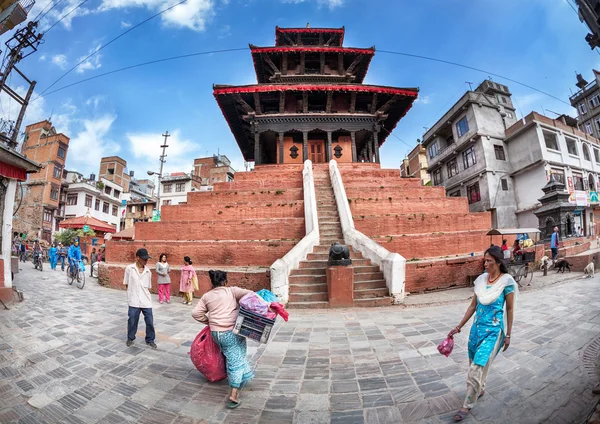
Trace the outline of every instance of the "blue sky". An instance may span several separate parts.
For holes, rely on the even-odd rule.
[[[165,57],[204,51],[247,47],[249,43],[264,46],[273,45],[275,26],[342,27],[346,28],[345,46],[366,47],[423,55],[459,62],[507,76],[551,93],[567,101],[575,82],[575,71],[591,81],[593,67],[600,68],[600,55],[590,49],[584,39],[587,30],[565,0],[190,0],[170,12],[149,22],[107,47],[57,84],[53,89],[118,68]],[[86,174],[97,173],[100,157],[117,154],[127,160],[129,166],[140,177],[149,169],[157,169],[162,133],[167,130],[172,133],[166,166],[166,172],[191,171],[193,158],[219,152],[228,156],[238,170],[243,170],[243,160],[236,143],[212,95],[212,84],[248,84],[256,82],[249,50],[188,58],[134,69],[93,80],[38,99],[30,105],[25,123],[51,117],[55,126],[71,138],[67,167]],[[419,59],[376,53],[365,82],[400,87],[420,87],[420,99],[393,132],[405,142],[389,136],[381,151],[383,167],[396,168],[424,131],[423,127],[429,127],[466,91],[466,80],[478,85],[488,74]],[[79,60],[129,27],[176,2],[171,0],[89,0],[86,4],[50,31],[39,51],[22,62],[21,68],[37,82],[36,92],[40,93]],[[549,97],[498,78],[493,79],[509,86],[522,114],[544,109],[575,116],[574,109]],[[46,28],[78,4],[81,0],[64,0],[41,22]],[[4,116],[14,115],[16,108],[4,97],[0,111]],[[30,18],[47,4],[45,0],[38,0]]]

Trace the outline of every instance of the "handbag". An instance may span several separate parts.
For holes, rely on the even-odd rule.
[[[451,354],[454,345],[454,341],[452,336],[450,336],[443,340],[437,348],[440,354],[441,354],[447,357]]]
[[[192,282],[194,290],[194,291],[198,291],[199,290],[199,286],[198,279],[196,274],[195,273],[192,277]]]

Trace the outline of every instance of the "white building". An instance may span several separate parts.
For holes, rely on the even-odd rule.
[[[178,172],[176,173],[166,174],[161,179],[160,200],[162,205],[175,205],[187,203],[187,193],[193,191],[200,191],[201,187],[201,179],[191,174],[191,173]]]
[[[598,206],[598,184],[600,180],[600,141],[592,136],[577,129],[575,120],[569,121],[565,118],[555,120],[533,112],[506,130],[507,153],[511,168],[511,177],[515,192],[516,212],[519,227],[528,228],[540,226],[533,212],[541,206],[538,200],[544,195],[542,189],[553,175],[554,179],[563,183],[571,194],[570,203],[575,203],[578,207],[574,213],[573,228],[566,230],[574,232],[580,226],[585,235],[598,234],[595,224],[600,216],[594,216],[594,208]]]
[[[117,231],[121,230],[121,218],[124,208],[122,204],[123,194],[123,188],[119,185],[102,177],[99,182],[86,179],[79,173],[69,171],[66,176],[66,180],[68,185],[66,189],[65,218],[67,219],[81,216],[85,216],[88,212],[91,216],[114,226]]]

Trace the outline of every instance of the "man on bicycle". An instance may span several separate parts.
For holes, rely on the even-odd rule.
[[[79,244],[78,240],[74,240],[71,244],[68,251],[68,255],[69,269],[70,275],[74,275],[76,270],[75,266],[79,266],[79,262],[82,258],[82,253]]]

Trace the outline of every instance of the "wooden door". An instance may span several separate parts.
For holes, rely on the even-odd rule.
[[[308,143],[309,155],[309,159],[314,163],[324,163],[325,161],[324,141],[318,140],[316,141],[309,141]]]

